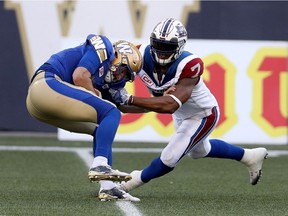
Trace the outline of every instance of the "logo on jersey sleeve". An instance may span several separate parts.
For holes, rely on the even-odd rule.
[[[149,87],[153,85],[154,83],[149,76],[145,73],[144,73],[140,75],[141,80],[148,86],[149,86]]]
[[[93,46],[94,47],[99,58],[100,62],[101,63],[107,59],[107,56],[106,47],[101,37],[97,35],[96,35],[91,38],[90,37],[90,42]]]
[[[98,73],[99,73],[99,77],[102,77],[104,73],[104,67],[102,67],[104,66],[100,67]]]

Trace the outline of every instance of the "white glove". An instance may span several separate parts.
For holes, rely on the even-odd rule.
[[[111,89],[110,87],[109,92],[111,94],[113,101],[117,106],[120,105],[127,105],[129,101],[130,96],[131,96],[127,91],[125,88],[119,89],[115,90],[117,89]]]

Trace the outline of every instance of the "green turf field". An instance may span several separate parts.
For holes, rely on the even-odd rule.
[[[100,202],[97,197],[99,187],[97,183],[90,183],[87,178],[88,165],[73,151],[44,151],[37,149],[31,150],[24,148],[20,150],[0,150],[0,216],[28,215],[32,216],[49,215],[54,216],[58,215],[109,216],[125,215],[146,216],[164,216],[216,215],[223,216],[228,215],[251,216],[262,215],[281,216],[288,215],[288,155],[271,157],[266,160],[263,167],[263,179],[257,186],[250,186],[248,172],[243,165],[235,161],[215,159],[206,159],[192,160],[188,158],[184,158],[173,172],[131,192],[131,194],[140,198],[141,202],[137,203],[123,202]],[[57,147],[71,148],[75,149],[85,147],[86,149],[92,147],[90,142],[60,142],[56,138],[22,137],[10,137],[0,136],[0,146],[13,146],[32,147],[41,146],[46,148]],[[114,168],[129,172],[135,169],[140,169],[147,165],[159,153],[122,153],[114,152]],[[162,148],[163,144],[128,143],[130,144],[115,143],[114,148],[136,148],[150,147]],[[288,150],[288,146],[266,146],[268,151],[277,150]]]

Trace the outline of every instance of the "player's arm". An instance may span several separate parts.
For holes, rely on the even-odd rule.
[[[73,81],[76,86],[80,86],[95,93],[96,95],[101,97],[101,95],[100,91],[94,88],[91,78],[92,74],[91,72],[97,70],[101,62],[105,61],[107,58],[106,52],[106,48],[105,44],[100,36],[94,35],[89,35],[86,42],[87,44],[86,50],[78,65],[78,66],[74,71],[72,75]]]
[[[122,113],[145,113],[150,111],[143,108],[132,105],[121,105],[117,107]]]
[[[142,108],[146,110],[154,111],[160,113],[173,113],[184,103],[190,98],[193,88],[198,81],[198,77],[194,78],[184,78],[179,81],[175,86],[175,90],[163,96],[159,97],[144,98],[140,97],[132,96],[129,102],[129,104]]]
[[[91,78],[91,73],[84,67],[77,67],[74,71],[72,77],[73,77],[73,81],[76,86],[84,87],[84,88],[93,92],[98,96],[101,96],[101,93],[93,87],[92,81]]]
[[[186,64],[183,68],[178,82],[175,86],[175,88],[171,90],[171,89],[167,92],[161,97],[149,98],[133,97],[135,96],[130,97],[128,103],[148,110],[157,112],[162,113],[173,113],[187,101],[190,97],[192,93],[193,88],[198,82],[203,72],[203,61],[197,57],[192,59],[188,62]]]

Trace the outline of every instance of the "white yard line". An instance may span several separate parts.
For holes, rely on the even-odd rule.
[[[1,150],[12,151],[51,151],[68,152],[87,151],[92,151],[92,149],[87,147],[81,148],[82,147],[77,148],[73,147],[64,147],[36,146],[1,146],[0,144],[0,152]],[[113,152],[118,152],[137,153],[159,153],[163,150],[160,148],[113,148]]]
[[[268,151],[268,158],[271,157],[288,156],[286,155],[288,155],[288,151],[286,150],[272,150]]]
[[[121,210],[124,214],[126,216],[139,216],[143,215],[133,203],[129,202],[121,201],[117,201],[116,204]]]
[[[87,150],[88,149],[76,149],[75,151],[82,160],[84,161],[88,168],[90,168],[91,165],[93,161],[93,157],[91,153],[91,149]]]
[[[73,152],[77,154],[85,163],[89,168],[93,160],[93,156],[91,154],[91,148],[79,148],[59,147],[50,147],[30,146],[0,146],[0,151],[40,151],[69,152]],[[143,216],[143,215],[140,211],[132,202],[122,201],[116,201],[116,206],[123,212],[125,216]],[[117,149],[113,149],[113,152],[117,151]],[[117,152],[122,152],[121,150]]]
[[[138,210],[136,206],[131,202],[123,201],[117,201],[116,204],[124,214],[126,216],[141,216],[144,214],[141,214],[140,210]],[[76,149],[75,151],[81,159],[85,162],[88,167],[92,164],[93,158],[93,157],[90,152],[92,152],[91,151],[90,147],[89,150],[85,149]]]
[[[83,158],[88,158],[88,154],[92,157],[90,153],[89,152],[93,149],[86,147],[88,148],[84,148],[78,147],[80,148],[70,147],[54,147],[46,146],[48,147],[36,146],[0,146],[0,151],[5,151],[3,150],[10,151],[46,151],[67,152],[75,152],[86,162]],[[113,152],[118,152],[137,153],[159,153],[163,150],[160,148],[113,148]],[[283,156],[288,155],[288,150],[268,150],[269,155],[268,156],[268,157],[272,157]],[[88,160],[89,164],[86,166],[90,166],[90,162]],[[92,161],[93,157],[91,160]]]
[[[40,151],[69,152],[73,152],[77,154],[85,163],[89,168],[93,160],[93,156],[91,154],[91,148],[84,148],[62,147],[54,147],[46,146],[48,147],[34,146],[0,146],[0,151]],[[117,201],[116,206],[123,212],[125,216],[144,216],[132,202],[121,201]],[[162,149],[158,148],[113,148],[113,152],[120,152],[141,153],[160,153]],[[282,150],[271,150],[269,151],[268,152],[270,157],[286,156],[288,155],[288,151]]]

